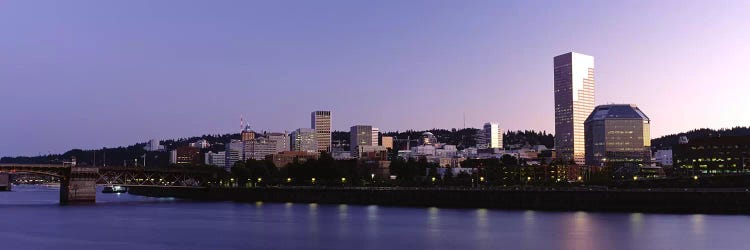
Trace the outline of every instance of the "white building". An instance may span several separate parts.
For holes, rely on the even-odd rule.
[[[265,156],[277,153],[277,142],[273,140],[268,139],[264,137],[256,138],[256,139],[244,142],[243,147],[243,160],[251,159],[260,160],[264,160]]]
[[[314,129],[306,128],[300,128],[292,132],[290,139],[290,145],[292,151],[299,151],[311,153],[317,152],[317,146],[315,138],[316,134]]]
[[[375,127],[372,127],[372,146],[378,146],[379,144],[379,129]]]
[[[428,144],[426,145],[422,145],[414,147],[411,148],[411,157],[424,156],[433,156],[436,154],[436,150],[435,146]]]
[[[210,144],[205,139],[201,139],[193,143],[190,143],[189,146],[192,147],[196,148],[203,149],[210,147]]]
[[[483,144],[486,145],[486,148],[503,148],[503,133],[498,124],[499,123],[489,122],[484,124],[483,129],[483,137],[484,141]]]
[[[230,171],[230,169],[226,168],[226,156],[225,151],[217,152],[215,153],[210,151],[206,153],[205,152],[204,158],[205,164],[211,166],[215,166],[223,168],[227,171]]]
[[[150,139],[152,140],[149,140],[144,148],[144,150],[149,151],[161,151],[165,150],[165,147],[161,145],[160,146],[160,141],[155,139]]]

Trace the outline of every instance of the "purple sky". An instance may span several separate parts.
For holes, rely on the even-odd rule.
[[[282,131],[309,126],[310,110],[332,109],[335,129],[344,130],[355,124],[371,124],[385,131],[395,130],[463,127],[462,114],[466,113],[466,126],[477,127],[486,121],[499,121],[504,129],[532,129],[554,131],[552,57],[572,50],[596,57],[596,103],[636,103],[652,120],[652,137],[703,127],[719,128],[750,124],[750,1],[467,1],[192,1],[54,1],[0,0],[0,104],[3,114],[0,123],[0,155],[32,155],[61,152],[68,149],[126,145],[152,138],[171,138],[207,134],[237,132],[241,114],[258,130]]]

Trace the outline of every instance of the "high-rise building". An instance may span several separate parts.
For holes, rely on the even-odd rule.
[[[243,156],[244,142],[237,140],[233,140],[225,145],[225,169],[230,169],[238,161],[244,160]]]
[[[249,141],[255,139],[255,134],[251,129],[249,125],[248,125],[242,130],[241,135],[241,140],[244,141]]]
[[[394,145],[394,137],[392,136],[384,136],[381,138],[382,142],[381,145],[388,149],[393,149]]]
[[[331,152],[331,136],[332,124],[331,111],[315,111],[311,113],[311,128],[315,130],[316,136],[316,147],[319,152],[328,151],[326,152]]]
[[[638,172],[642,167],[650,165],[651,158],[650,141],[650,120],[637,106],[625,104],[598,105],[585,122],[585,138],[586,164],[592,166],[604,166],[611,167],[614,175],[630,175]]]
[[[291,144],[291,151],[300,151],[310,153],[317,152],[316,137],[315,130],[310,128],[299,128],[291,133],[291,138],[290,136]]]
[[[498,124],[498,123],[489,122],[484,124],[483,129],[484,137],[483,135],[484,140],[484,144],[485,144],[487,148],[503,148],[503,133]]]
[[[276,153],[278,153],[291,150],[290,149],[290,141],[289,134],[285,132],[283,133],[266,133],[265,136],[267,139],[276,143]]]
[[[267,156],[279,152],[276,147],[277,147],[276,141],[269,139],[265,137],[260,137],[253,140],[243,142],[243,160],[252,159],[259,160],[263,160]]]
[[[214,153],[214,152],[210,151],[206,153],[205,153],[204,157],[205,165],[214,166],[218,167],[223,168],[227,171],[231,171],[228,168],[227,170],[225,162],[226,158],[225,153],[224,151]]]
[[[357,157],[358,153],[358,148],[361,146],[372,146],[372,126],[366,125],[355,125],[350,128],[350,153],[353,157]]]
[[[571,52],[554,57],[555,134],[555,147],[557,158],[567,161],[574,160],[576,164],[584,164],[585,160],[584,123],[594,107],[595,99],[594,95],[595,91],[594,70],[594,57],[573,52]]]
[[[379,129],[375,127],[372,127],[372,146],[378,146],[379,144]]]

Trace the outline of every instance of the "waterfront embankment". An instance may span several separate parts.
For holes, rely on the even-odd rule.
[[[205,189],[159,187],[132,187],[129,192],[136,195],[159,197],[173,197],[177,198],[208,201],[265,202],[319,203],[330,204],[369,204],[395,206],[408,206],[509,209],[536,210],[636,212],[676,213],[750,213],[750,193],[745,189],[691,189],[595,190],[565,190],[543,189],[524,190],[504,189],[442,189],[422,188],[334,188],[312,187],[281,188]]]

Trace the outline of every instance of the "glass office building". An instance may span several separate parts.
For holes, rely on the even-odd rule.
[[[554,90],[555,112],[555,147],[557,158],[566,161],[575,161],[575,163],[580,165],[584,164],[585,155],[584,140],[584,121],[594,108],[594,57],[574,52],[571,52],[554,57]]]
[[[640,171],[642,167],[649,166],[651,157],[650,144],[650,120],[636,105],[620,104],[597,106],[585,121],[585,154],[586,164],[590,166],[604,166],[611,167],[615,174],[629,175]]]

